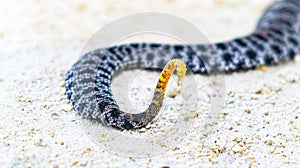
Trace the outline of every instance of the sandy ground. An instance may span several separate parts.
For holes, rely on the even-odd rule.
[[[300,60],[283,65],[266,68],[259,70],[233,74],[225,76],[225,98],[220,110],[214,113],[218,117],[208,131],[201,124],[205,116],[210,115],[209,106],[204,102],[209,102],[209,97],[202,96],[198,97],[199,102],[203,102],[203,106],[197,108],[193,117],[193,127],[183,140],[160,154],[137,157],[130,154],[123,154],[100,145],[88,135],[83,123],[71,106],[64,93],[63,81],[66,73],[70,67],[79,57],[82,49],[88,40],[97,30],[115,19],[126,15],[144,11],[166,12],[183,18],[200,28],[211,42],[220,41],[248,33],[254,28],[256,20],[264,8],[270,1],[250,0],[179,1],[174,0],[156,1],[88,1],[45,1],[41,0],[15,1],[0,1],[0,108],[0,163],[1,167],[158,167],[168,166],[173,167],[217,167],[230,166],[253,167],[300,167],[300,111],[299,107],[300,91]],[[141,71],[125,72],[120,75],[140,74],[130,92],[134,95],[133,100],[143,105],[149,101],[143,95],[147,86],[137,81],[156,81],[157,72]],[[207,77],[196,75],[196,80],[199,86],[198,91],[209,90],[209,84],[201,81],[208,81]],[[145,41],[164,42],[152,37],[148,39],[142,39],[137,37],[129,40],[136,41]],[[122,87],[118,82],[114,81],[114,88]],[[124,132],[128,137],[132,134]]]

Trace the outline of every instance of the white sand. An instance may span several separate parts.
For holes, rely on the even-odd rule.
[[[158,155],[143,157],[134,157],[126,155],[116,155],[114,151],[102,147],[93,142],[82,128],[82,122],[72,108],[64,93],[63,82],[66,72],[78,58],[83,47],[91,35],[107,23],[121,16],[143,11],[154,11],[174,14],[187,20],[202,30],[212,42],[226,40],[249,32],[254,28],[256,20],[269,1],[252,0],[178,1],[173,0],[159,1],[136,1],[132,3],[128,1],[83,1],[45,1],[41,0],[15,1],[0,1],[0,69],[0,105],[1,109],[0,118],[0,167],[69,167],[73,166],[84,167],[157,167],[168,166],[173,167],[188,166],[197,167],[226,166],[259,167],[300,167],[300,101],[300,62],[296,61],[288,64],[268,68],[264,71],[260,70],[243,73],[236,73],[226,76],[225,103],[220,111],[216,112],[218,119],[208,132],[202,125],[203,116],[211,114],[205,104],[195,112],[199,114],[194,120],[194,128],[182,142],[168,151]],[[134,85],[133,93],[138,93],[134,100],[144,105],[148,100],[139,92],[145,92],[146,87],[141,82],[139,87]],[[207,81],[207,77],[198,75],[196,78],[199,85],[199,92],[203,93],[211,87],[201,81]],[[154,72],[144,72],[140,80],[151,81],[156,81]],[[208,98],[199,96],[199,101],[206,102]],[[152,38],[145,40],[150,41],[164,42]],[[131,41],[143,41],[138,37]]]

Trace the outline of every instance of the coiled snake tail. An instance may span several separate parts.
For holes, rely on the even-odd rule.
[[[146,125],[156,117],[161,108],[162,107],[168,82],[170,78],[175,70],[178,77],[178,81],[177,83],[180,88],[182,81],[186,73],[186,66],[184,62],[182,60],[178,59],[171,59],[173,60],[169,61],[162,71],[158,80],[154,93],[152,100],[149,106],[144,112],[136,114],[128,113],[120,111],[118,107],[111,105],[107,106],[107,107],[104,112],[108,112],[105,114],[109,114],[114,113],[113,117],[109,116],[107,116],[107,118],[108,124],[114,127],[122,129],[133,129],[145,126]]]

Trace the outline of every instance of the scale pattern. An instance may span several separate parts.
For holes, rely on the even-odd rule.
[[[162,69],[172,57],[177,57],[184,61],[189,68],[195,73],[205,74],[211,72],[229,72],[241,70],[253,69],[258,66],[275,64],[281,62],[286,62],[292,60],[300,51],[300,0],[284,0],[273,2],[265,11],[259,20],[256,28],[251,34],[228,41],[211,44],[172,45],[155,43],[135,43],[122,45],[99,49],[89,52],[80,58],[72,67],[67,74],[65,81],[65,86],[67,95],[76,111],[86,118],[96,121],[105,125],[121,129],[132,129],[144,126],[155,117],[161,106],[163,101],[163,95],[157,105],[152,102],[146,111],[138,114],[132,114],[121,111],[113,97],[111,90],[111,81],[114,73],[126,68]],[[158,87],[158,83],[154,95],[159,94]],[[170,63],[176,67],[177,65]],[[172,72],[175,70],[173,66]]]

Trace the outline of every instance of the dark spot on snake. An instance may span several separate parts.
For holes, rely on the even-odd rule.
[[[194,56],[191,54],[186,55],[188,56],[188,61],[189,59],[192,63],[193,61]]]
[[[103,79],[105,78],[99,77],[101,78],[97,77],[99,79],[96,79],[95,83],[97,87],[102,88],[103,86],[107,88],[107,86],[108,88],[110,84],[109,81]]]
[[[104,55],[102,58],[102,60],[107,60],[107,55]]]
[[[296,55],[297,54],[293,51],[295,50],[290,49],[288,53],[288,55],[290,59],[294,59]]]
[[[111,92],[105,89],[104,89],[100,91],[104,94],[105,94],[109,95],[110,93]],[[95,88],[95,90],[96,90],[96,89]]]
[[[256,58],[257,55],[256,52],[251,49],[247,50],[245,54],[246,54],[248,58],[252,60]]]
[[[256,43],[258,42],[252,39],[249,39],[250,41],[254,46],[255,47],[259,49],[257,50],[264,51],[264,46],[262,44]]]
[[[300,30],[296,31],[291,28],[286,28],[286,30],[285,31],[289,34],[294,34],[298,32]]]
[[[277,34],[278,35],[282,36],[283,34],[283,32],[277,29],[271,29],[273,30],[269,30]]]
[[[291,43],[295,46],[298,46],[299,44],[297,40],[292,37],[288,37],[290,38],[288,39],[290,43]]]
[[[131,53],[131,49],[130,48],[126,46],[124,49],[127,55],[130,55]]]
[[[146,57],[146,58],[148,61],[152,61],[154,59],[155,55],[152,53],[148,53]]]
[[[247,44],[241,39],[235,39],[234,42],[236,42],[239,46],[243,47],[247,47]]]
[[[264,46],[260,44],[257,45],[257,46],[260,51],[264,51]]]
[[[73,78],[73,71],[69,71],[67,74],[65,81],[69,80],[72,76]]]
[[[142,49],[146,48],[146,43],[142,43],[141,46]]]
[[[198,45],[196,46],[197,50],[199,50],[203,52],[206,52],[207,50],[205,46],[203,45]]]
[[[110,62],[106,62],[108,63],[106,64],[114,70],[116,67],[117,66]]]
[[[222,56],[225,62],[228,63],[232,61],[233,55],[229,53],[224,53]]]
[[[166,50],[170,50],[170,45],[163,45],[163,49]]]
[[[116,54],[115,49],[115,47],[112,47],[108,49],[108,53],[109,52],[114,55]]]
[[[292,27],[292,23],[290,21],[283,18],[280,18],[278,19],[274,22],[286,25],[289,27]]]
[[[271,45],[271,49],[278,55],[282,54],[282,52],[280,48],[278,47],[280,46],[275,45]]]
[[[235,52],[239,51],[238,48],[234,47],[233,46],[232,51]]]
[[[258,39],[264,42],[268,42],[268,39],[263,36],[259,34],[255,34],[254,36]]]
[[[193,49],[189,47],[187,51],[187,55],[189,56],[193,56],[197,54]]]
[[[69,89],[71,89],[73,82],[68,82],[68,83],[65,87]],[[66,93],[70,93],[72,92],[68,92]]]
[[[175,51],[178,52],[185,50],[183,49],[185,48],[181,45],[175,45],[174,48]]]
[[[213,50],[209,53],[212,55],[217,55],[217,51],[215,50]]]
[[[123,52],[121,52],[122,50],[121,46],[120,48],[117,48],[113,50],[111,49],[108,50],[112,53],[110,50],[111,50],[115,53],[112,54],[115,55],[117,59],[117,60],[122,61],[123,59],[122,55],[119,55]],[[118,54],[116,51],[116,50],[119,52]]]
[[[240,60],[236,66],[236,69],[243,69],[244,65],[245,65],[245,61],[243,60],[241,60],[241,62]]]
[[[100,86],[103,85],[108,87],[110,84],[108,80],[102,80],[98,81],[101,82],[100,85]]]
[[[99,87],[94,87],[94,88],[96,92],[100,91]]]
[[[108,69],[102,66],[98,66],[98,72],[99,70],[105,73],[110,74],[110,70],[109,72]]]
[[[161,46],[161,44],[153,43],[151,43],[150,46],[152,48],[157,48]]]
[[[111,94],[106,94],[106,95],[103,99],[106,101],[113,102],[114,100],[111,96]],[[103,93],[102,92],[102,94],[103,94]]]
[[[274,41],[283,45],[286,43],[282,40],[283,39],[278,38],[274,38]]]
[[[189,62],[191,61],[187,62],[187,66],[191,69],[195,68],[197,66],[195,65],[191,62]]]
[[[134,48],[135,48],[135,49],[139,47],[139,44],[135,43],[129,45]]]
[[[226,50],[227,48],[225,44],[223,43],[217,43],[216,46],[222,50]]]
[[[272,64],[274,60],[272,56],[271,58],[271,56],[267,54],[266,56],[265,54],[264,60],[266,63],[267,64]]]
[[[281,18],[276,18],[278,19],[270,20],[269,23],[271,25],[273,25],[281,27],[281,28],[292,27],[292,23],[291,22],[286,20],[287,19]],[[279,22],[280,24],[281,25],[278,24]],[[286,27],[283,27],[284,26]]]
[[[102,72],[98,72],[100,73],[95,77],[99,76],[100,77],[106,78],[110,78],[112,76],[109,74],[105,73],[101,71]]]
[[[115,54],[116,58],[120,61],[124,60],[123,59],[123,57],[119,54]]]

